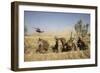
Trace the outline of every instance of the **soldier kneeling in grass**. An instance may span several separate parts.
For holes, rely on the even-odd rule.
[[[78,46],[80,50],[84,50],[88,49],[88,47],[83,40],[79,37],[77,42],[77,46]]]
[[[46,53],[47,52],[49,47],[49,43],[47,41],[40,38],[39,37],[38,44],[38,49],[35,51],[41,53]]]

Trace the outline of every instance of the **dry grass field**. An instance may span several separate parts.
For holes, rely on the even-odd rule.
[[[78,47],[76,51],[72,50],[73,51],[63,52],[59,52],[57,53],[53,52],[51,46],[53,46],[55,43],[54,36],[49,34],[43,34],[41,35],[35,34],[30,36],[25,36],[24,39],[24,44],[25,46],[24,51],[25,49],[24,54],[24,61],[27,61],[25,62],[30,61],[37,61],[52,60],[62,60],[67,59],[65,60],[70,59],[85,59],[90,58],[90,49],[89,48],[85,50],[78,50]],[[49,45],[50,45],[47,52],[43,54],[41,53],[36,53],[36,49],[38,48],[38,44],[37,43],[39,38],[46,39],[44,40],[48,41]],[[70,37],[71,36],[66,36],[69,34],[63,34],[59,35],[59,37],[63,37],[66,38],[66,42]],[[87,40],[86,38],[85,40]],[[61,36],[62,35],[64,36]]]
[[[73,51],[60,53],[55,53],[41,54],[34,54],[32,53],[28,55],[25,55],[25,61],[43,61],[46,60],[44,61],[49,60],[62,60],[67,59],[65,60],[70,59],[85,59],[90,58],[90,55],[89,50],[86,50],[82,51]]]

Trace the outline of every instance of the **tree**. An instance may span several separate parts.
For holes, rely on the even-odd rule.
[[[82,20],[79,20],[75,25],[75,27],[74,27],[77,34],[78,35],[80,36],[82,32],[82,24],[83,26]]]
[[[24,26],[24,33],[26,36],[27,32],[27,28],[28,27]]]
[[[86,35],[88,32],[89,24],[83,24],[82,20],[79,20],[75,25],[74,27],[76,32],[78,36],[82,36],[82,37]]]

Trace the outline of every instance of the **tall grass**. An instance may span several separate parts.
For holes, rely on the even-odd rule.
[[[47,41],[49,41],[47,42],[51,45],[50,46],[47,53],[42,54],[40,53],[36,53],[36,49],[38,48],[38,44],[37,43],[38,39],[40,36],[25,36],[24,41],[25,49],[24,47],[25,51],[24,56],[24,61],[37,61],[52,60],[62,60],[67,59],[65,60],[70,59],[85,59],[90,58],[90,49],[89,48],[85,50],[80,50],[72,51],[74,50],[66,52],[62,52],[56,53],[52,52],[52,50],[51,46],[53,46],[55,42],[54,37],[55,36],[41,36],[42,39],[45,39]],[[67,39],[65,40],[68,40],[68,36]],[[64,38],[66,38],[65,36]]]

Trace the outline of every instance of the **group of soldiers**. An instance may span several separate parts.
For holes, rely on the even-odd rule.
[[[78,37],[77,40],[73,38],[70,38],[67,42],[65,38],[59,38],[55,37],[54,40],[55,38],[55,44],[52,46],[49,45],[48,41],[45,40],[40,38],[38,40],[38,49],[37,47],[36,52],[43,53],[47,53],[50,47],[52,50],[52,52],[57,53],[62,52],[66,52],[74,50],[73,51],[79,50],[83,50],[88,49],[88,45],[83,41],[81,37]],[[76,42],[73,41],[76,40]]]

